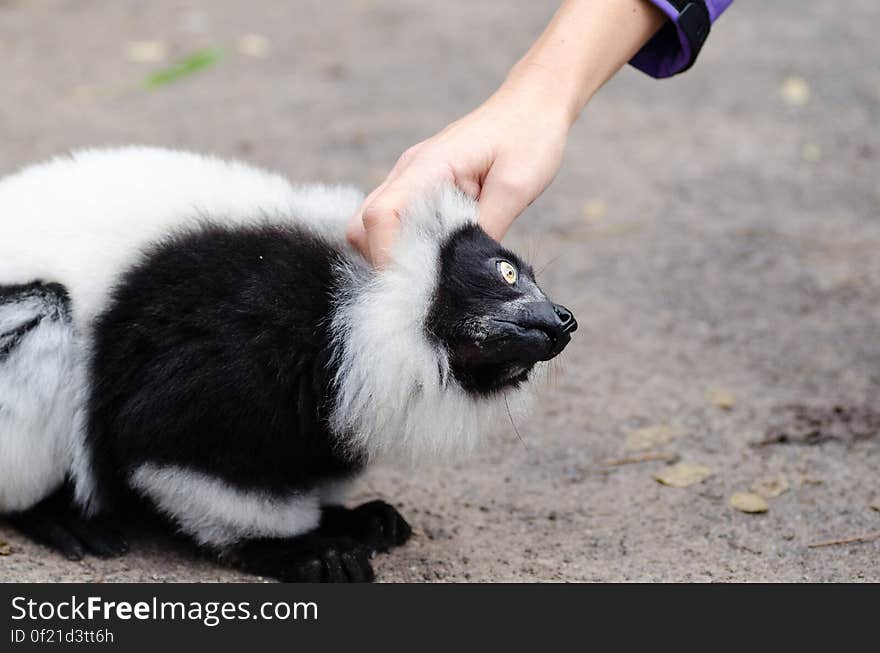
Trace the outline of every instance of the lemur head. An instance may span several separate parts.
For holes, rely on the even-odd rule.
[[[565,348],[578,324],[569,309],[550,301],[537,284],[532,268],[515,254],[501,246],[476,225],[470,224],[460,228],[445,239],[439,253],[440,265],[436,288],[426,322],[426,332],[447,351],[451,373],[466,391],[477,394],[496,392],[523,383],[536,363],[554,358]]]
[[[332,327],[335,346],[335,395],[330,425],[353,452],[372,458],[389,454],[415,460],[434,454],[469,450],[512,412],[522,413],[529,374],[538,363],[552,359],[564,349],[577,325],[569,310],[551,302],[538,286],[531,268],[514,254],[495,242],[477,224],[477,203],[453,188],[442,188],[414,203],[401,218],[401,228],[388,266],[376,272],[352,251],[341,268],[341,282]]]

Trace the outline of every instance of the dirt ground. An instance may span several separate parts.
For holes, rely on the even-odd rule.
[[[454,465],[420,470],[375,470],[360,485],[359,498],[384,497],[398,505],[418,532],[407,547],[376,559],[379,579],[390,581],[880,581],[880,540],[811,548],[810,544],[880,532],[880,429],[873,408],[880,409],[880,64],[876,31],[880,16],[877,0],[851,0],[844,8],[816,0],[778,0],[771,3],[739,2],[717,23],[696,68],[680,78],[658,82],[627,68],[595,98],[572,134],[563,171],[508,237],[508,244],[531,255],[546,289],[575,312],[582,327],[542,388],[535,412],[518,426],[523,442],[504,424],[481,455]],[[281,170],[296,180],[347,181],[367,188],[379,181],[400,152],[482,101],[549,19],[554,1],[510,2],[264,1],[0,1],[0,173],[77,146],[140,142],[219,153]],[[0,581],[205,581],[254,580],[193,556],[161,534],[133,532],[131,554],[118,560],[71,562],[30,543],[0,523]],[[173,83],[145,91],[143,78],[206,46],[226,50],[218,63]],[[631,461],[660,453],[712,471],[704,481],[682,488],[663,486],[653,477],[672,469],[666,460]],[[730,497],[762,479],[773,481],[766,514],[747,514],[730,507]],[[784,441],[753,447],[766,438]]]

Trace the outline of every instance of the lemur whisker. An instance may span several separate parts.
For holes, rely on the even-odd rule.
[[[558,254],[550,259],[539,268],[536,272],[536,276],[541,274],[549,267],[556,262],[561,258],[562,254]]]
[[[507,394],[505,392],[503,395],[506,409],[509,420],[516,435],[519,440],[527,451],[531,451],[530,447],[526,443],[522,437],[512,417],[512,414],[510,410]]]

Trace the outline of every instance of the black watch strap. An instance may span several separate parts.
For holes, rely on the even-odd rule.
[[[708,36],[711,28],[711,18],[705,2],[701,0],[667,0],[679,13],[676,23],[687,38],[690,46],[690,60],[680,73],[692,66]]]

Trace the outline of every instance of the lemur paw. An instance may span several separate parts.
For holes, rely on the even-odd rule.
[[[63,488],[27,511],[9,516],[8,521],[20,531],[38,543],[54,548],[71,560],[80,560],[87,554],[106,558],[119,556],[128,551],[127,540],[104,518],[87,518],[71,503],[69,488]]]
[[[371,551],[347,537],[326,537],[317,533],[309,533],[295,538],[255,540],[246,543],[238,551],[236,556],[241,567],[248,572],[272,577],[284,582],[373,582],[374,574],[370,559]]]
[[[349,537],[366,547],[375,551],[384,552],[403,544],[412,536],[412,528],[393,506],[381,500],[374,500],[352,509],[336,506],[323,508],[319,531],[328,535]]]

